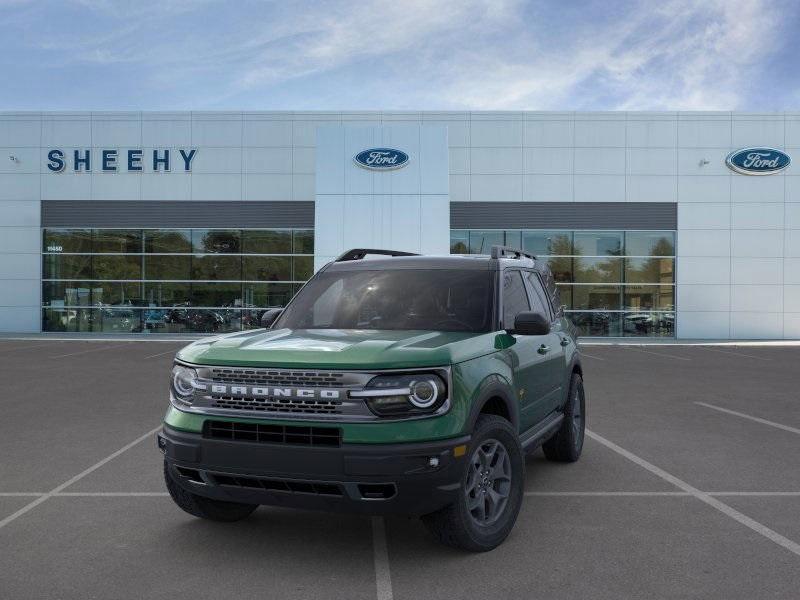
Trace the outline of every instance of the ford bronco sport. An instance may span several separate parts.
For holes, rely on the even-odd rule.
[[[167,488],[178,507],[195,516],[230,522],[245,518],[260,504],[379,514],[418,515],[441,542],[472,551],[491,550],[505,539],[515,523],[523,498],[526,454],[540,446],[549,460],[571,462],[579,458],[584,440],[585,404],[581,367],[574,328],[561,311],[557,287],[545,263],[517,250],[495,246],[489,256],[428,257],[383,250],[350,250],[315,274],[285,308],[265,312],[260,329],[200,339],[179,351],[171,374],[170,405],[158,436]]]

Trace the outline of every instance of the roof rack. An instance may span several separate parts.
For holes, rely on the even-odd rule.
[[[536,256],[514,248],[505,246],[495,245],[491,247],[491,259],[498,259],[506,257],[514,258],[518,259],[522,257],[526,257],[536,261]]]
[[[338,257],[334,262],[338,262],[360,260],[369,255],[380,255],[396,257],[401,256],[419,256],[419,254],[409,252],[389,250],[357,248],[348,250]]]

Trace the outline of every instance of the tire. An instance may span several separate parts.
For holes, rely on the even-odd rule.
[[[548,460],[558,462],[574,462],[578,460],[582,452],[585,433],[585,396],[582,378],[578,373],[572,373],[568,398],[564,410],[564,419],[557,433],[542,445],[543,452]]]
[[[458,501],[436,512],[422,517],[423,523],[435,538],[445,545],[472,552],[483,552],[491,550],[503,542],[512,530],[518,515],[523,498],[525,463],[517,432],[507,420],[493,415],[481,415],[478,420],[466,456],[469,457],[462,476]],[[495,469],[481,468],[481,455],[485,460],[489,451],[488,462]],[[496,499],[504,494],[505,498],[501,502]],[[485,519],[479,518],[482,511]]]
[[[233,522],[241,520],[249,516],[259,505],[246,504],[216,500],[197,495],[182,488],[174,479],[168,464],[164,460],[164,477],[169,494],[177,506],[186,512],[196,517],[215,521],[228,522]]]

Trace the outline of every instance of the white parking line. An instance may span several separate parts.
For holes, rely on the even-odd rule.
[[[683,490],[708,505],[798,556],[800,556],[800,544],[785,537],[773,530],[738,511],[730,506],[693,486],[601,436],[587,429],[586,435],[655,475]]]
[[[745,353],[722,350],[716,348],[712,348],[703,346],[697,346],[698,348],[709,351],[713,352],[726,354],[744,358],[750,358],[763,361],[771,361],[772,359]]]
[[[640,348],[636,348],[628,346],[623,346],[625,349],[654,355],[659,356],[671,358],[679,360],[689,361],[692,359],[685,357],[675,355],[662,352],[655,352],[647,350],[644,350]]]
[[[51,494],[56,497],[167,497],[170,495],[166,492],[60,492],[62,493]]]
[[[721,407],[703,402],[695,402],[695,404],[745,419],[762,424],[770,426],[792,433],[800,435],[800,429],[792,427],[775,422],[745,414],[740,412],[731,410]]]
[[[143,357],[143,359],[148,359],[161,356],[168,354],[175,354],[178,350],[179,349],[175,349],[171,350],[168,350],[168,351],[155,354]]]
[[[118,456],[149,437],[153,436],[161,427],[161,424],[113,453],[55,488],[34,500],[15,512],[0,521],[0,529],[31,510],[48,499],[61,492],[68,487],[93,472]]]
[[[587,491],[583,492],[579,491],[573,492],[568,491],[558,492],[538,492],[530,491],[524,493],[525,496],[536,497],[679,497],[694,496],[689,492],[680,492],[658,491],[651,492],[631,491]],[[719,492],[701,492],[710,496],[723,496],[764,497],[800,497],[800,491],[721,491]]]
[[[25,351],[32,349],[39,348],[43,346],[49,346],[54,344],[54,342],[47,342],[43,343],[23,346],[16,346],[11,348],[3,347],[0,349],[0,353],[16,352]]]
[[[375,575],[376,583],[377,600],[393,600],[393,595],[385,527],[385,520],[381,517],[372,517],[372,525]]]
[[[596,360],[605,361],[606,359],[586,353],[582,351],[580,353],[581,358],[582,357],[586,357],[591,358]]]
[[[60,358],[73,356],[80,355],[93,352],[113,349],[128,345],[126,344],[115,344],[117,345],[99,347],[86,350],[58,355],[51,356],[50,358]]]

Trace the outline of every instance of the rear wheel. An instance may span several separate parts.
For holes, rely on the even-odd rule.
[[[568,399],[564,411],[564,419],[559,429],[555,435],[542,445],[546,458],[552,461],[563,462],[574,462],[579,459],[582,451],[585,433],[585,396],[582,378],[577,372],[572,374]]]
[[[174,479],[168,463],[164,460],[164,478],[169,493],[176,505],[186,512],[197,517],[210,520],[228,522],[232,522],[244,519],[252,513],[259,505],[246,504],[216,500],[197,495],[182,488]]]
[[[422,520],[431,533],[442,543],[465,550],[479,552],[491,550],[503,542],[513,528],[522,502],[524,478],[524,463],[522,450],[516,433],[509,422],[499,416],[483,415],[478,420],[468,452],[470,459],[463,474],[458,499],[455,503],[437,512],[424,516]]]

